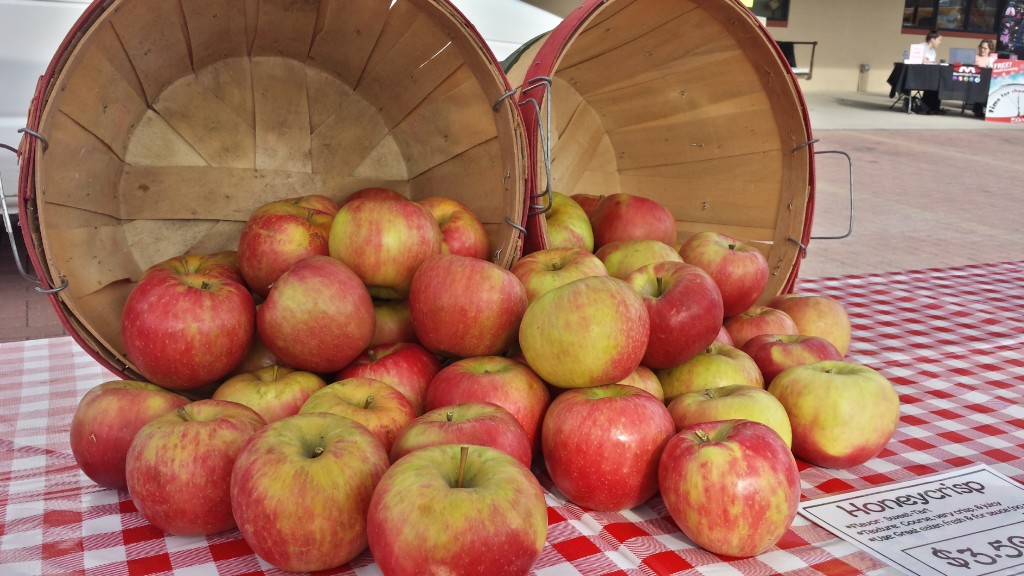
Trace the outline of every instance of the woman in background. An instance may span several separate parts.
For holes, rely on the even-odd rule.
[[[991,67],[996,55],[995,46],[995,42],[984,38],[978,45],[975,62],[976,67],[987,68]],[[980,118],[984,118],[985,114],[985,103],[981,102],[974,102],[972,106],[972,111],[974,116]]]
[[[979,44],[975,59],[975,65],[979,67],[991,67],[992,60],[996,53],[993,40],[983,39]]]

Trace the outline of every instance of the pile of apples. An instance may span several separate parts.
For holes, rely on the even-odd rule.
[[[276,201],[255,210],[241,233],[237,252],[183,255],[149,268],[129,295],[121,319],[127,357],[150,382],[107,382],[86,393],[71,423],[71,448],[83,472],[99,485],[126,490],[149,523],[173,535],[212,534],[237,527],[257,556],[283,570],[316,571],[346,564],[368,547],[383,574],[415,574],[427,566],[444,573],[522,574],[528,572],[545,544],[547,520],[544,493],[530,467],[542,467],[566,499],[589,510],[610,511],[638,507],[659,491],[673,519],[694,543],[720,555],[753,556],[773,547],[792,523],[800,499],[797,457],[813,465],[841,468],[864,463],[885,448],[899,420],[899,399],[891,384],[874,369],[843,360],[850,344],[850,323],[842,304],[827,296],[782,295],[758,307],[768,279],[768,264],[757,247],[714,231],[695,233],[678,245],[676,223],[668,209],[651,199],[622,193],[604,197],[554,194],[546,218],[548,248],[525,255],[509,271],[489,261],[486,230],[474,213],[454,199],[434,197],[415,202],[387,188],[369,188],[353,193],[340,204],[322,195]]]

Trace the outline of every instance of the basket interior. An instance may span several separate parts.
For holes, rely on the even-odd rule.
[[[241,228],[251,212],[267,201],[310,194],[325,194],[339,201],[365,186],[388,186],[415,200],[434,195],[451,197],[469,206],[485,224],[496,261],[507,266],[518,256],[520,236],[505,220],[524,221],[525,142],[519,118],[511,104],[494,105],[508,89],[505,79],[486,46],[455,10],[441,0],[183,0],[176,2],[119,0],[91,5],[67,53],[55,56],[59,68],[43,102],[38,131],[48,139],[48,149],[37,152],[34,184],[35,244],[54,286],[69,280],[59,300],[81,336],[130,368],[121,351],[120,312],[134,282],[149,265],[186,252],[212,252],[235,249]]]
[[[697,231],[716,230],[754,243],[767,255],[772,273],[763,301],[781,292],[800,257],[799,243],[808,220],[805,214],[812,191],[809,136],[798,88],[757,22],[740,3],[706,0],[611,0],[598,6],[570,37],[549,70],[531,64],[539,50],[532,46],[506,71],[513,85],[526,87],[523,97],[533,96],[534,75],[549,75],[553,82],[543,105],[551,104],[551,189],[562,193],[603,195],[627,193],[655,199],[669,208],[677,220],[679,242]],[[544,163],[538,160],[539,193],[545,186]],[[540,42],[557,37],[559,29]],[[543,124],[547,109],[539,115]]]

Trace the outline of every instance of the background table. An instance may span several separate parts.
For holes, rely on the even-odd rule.
[[[979,68],[972,66],[962,66],[927,64],[907,64],[896,62],[887,80],[891,87],[890,98],[903,93],[916,90],[929,91],[936,91],[940,101],[951,100],[967,103],[977,102],[983,104],[987,101],[992,70],[988,68]]]
[[[800,463],[803,499],[898,481],[982,462],[1020,482],[1024,476],[1024,261],[944,269],[800,280],[799,293],[834,295],[848,306],[855,335],[849,358],[882,371],[896,386],[902,401],[900,426],[886,451],[864,465],[844,470],[823,469]],[[0,344],[0,574],[277,574],[275,570],[254,556],[236,530],[206,538],[171,537],[151,527],[136,511],[127,493],[102,489],[90,482],[77,468],[69,450],[68,427],[77,402],[88,389],[113,377],[67,338]],[[589,512],[563,500],[543,471],[538,472],[547,494],[549,524],[547,544],[533,571],[538,576],[585,574],[673,574],[695,569],[699,574],[849,574],[890,572],[882,563],[799,516],[775,549],[751,559],[725,559],[695,548],[674,526],[659,496],[639,508],[610,514]],[[379,574],[368,551],[334,574]]]

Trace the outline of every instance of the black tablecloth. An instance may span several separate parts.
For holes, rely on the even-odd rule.
[[[949,100],[986,103],[991,75],[991,69],[972,66],[966,66],[923,64],[907,64],[896,62],[887,80],[891,87],[890,97],[912,90],[926,90],[937,91],[939,100]]]

